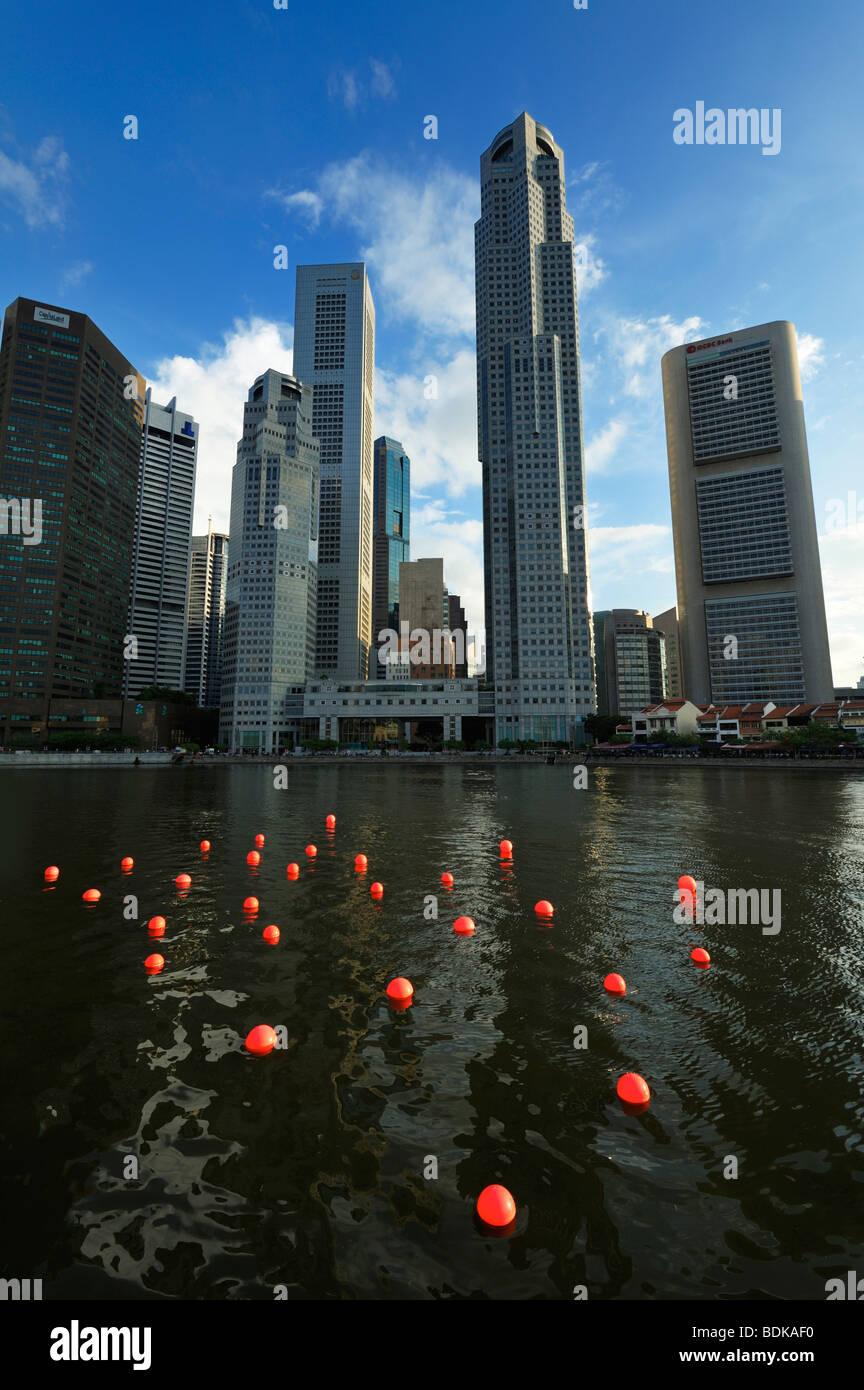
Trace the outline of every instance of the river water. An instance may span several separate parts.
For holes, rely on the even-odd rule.
[[[291,765],[284,790],[264,765],[0,771],[3,933],[2,1274],[43,1279],[43,1297],[271,1298],[283,1286],[289,1298],[458,1299],[657,1299],[825,1299],[825,1280],[864,1269],[864,777],[821,770],[599,767],[577,788],[569,767]],[[781,890],[782,930],[675,923],[673,893],[682,872],[712,887]],[[510,1189],[519,1208],[514,1232],[496,1239],[474,1217],[476,1195],[494,1181]],[[617,1077],[633,1069],[653,1092],[647,1112],[626,1114],[616,1098]],[[284,1027],[288,1045],[259,1060],[246,1053],[242,1039],[259,1022]],[[414,982],[413,1007],[394,1012],[383,989],[398,974]],[[146,920],[159,912],[169,923],[162,944],[148,940]],[[627,978],[625,998],[606,995],[602,980],[612,970]],[[244,862],[258,831],[267,836],[257,872]],[[164,972],[148,977],[142,963],[154,949],[166,956]],[[699,971],[688,955],[696,943],[710,950],[711,968]],[[470,939],[451,930],[460,913],[478,924]],[[179,898],[172,879],[184,870],[193,877],[188,897]],[[551,927],[533,913],[539,898],[555,904]],[[249,892],[262,902],[254,923],[241,910]],[[513,865],[499,862],[500,838],[514,841]],[[270,922],[282,932],[275,948],[260,938]],[[53,890],[41,877],[50,863],[62,870]],[[138,920],[123,919],[127,896],[137,898]],[[103,892],[95,909],[80,902],[89,887]],[[366,876],[353,872],[357,852],[370,859]],[[368,894],[373,878],[385,884],[380,903]]]

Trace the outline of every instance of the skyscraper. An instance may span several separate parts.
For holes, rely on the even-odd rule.
[[[444,584],[444,562],[442,558],[426,558],[400,564],[399,595],[400,646],[409,648],[403,655],[410,655],[410,679],[455,679],[457,659],[464,660],[464,649],[458,652],[450,633],[450,615],[449,596]],[[415,639],[413,633],[422,634]]]
[[[318,615],[315,674],[345,680],[368,678],[372,641],[373,427],[375,311],[364,264],[349,264],[297,267],[294,342],[294,372],[301,381],[313,387],[313,431],[321,450]]]
[[[175,397],[165,407],[157,404],[146,390],[142,454],[129,615],[128,634],[135,639],[134,654],[125,661],[124,696],[135,696],[154,684],[183,690],[185,677],[186,612],[196,468],[198,428],[192,417],[178,411]]]
[[[287,697],[311,677],[314,657],[317,573],[318,443],[312,432],[312,390],[295,378],[270,370],[255,380],[244,409],[243,436],[233,472],[221,696],[221,738],[237,751],[277,752],[290,741]]]
[[[481,217],[475,228],[479,453],[483,479],[485,592],[488,675],[495,685],[496,737],[572,740],[579,736],[578,721],[594,708],[594,682],[588,596],[588,562],[583,461],[579,351],[573,224],[566,207],[563,153],[547,129],[524,113],[499,133],[481,158]]]
[[[385,666],[378,658],[379,633],[387,628],[398,632],[399,566],[410,558],[410,462],[401,443],[384,436],[374,441],[373,576],[372,582],[373,610],[372,621],[373,655],[370,665],[370,674],[384,680],[387,674]]]
[[[222,647],[229,546],[228,534],[214,532],[209,521],[207,534],[191,537],[189,587],[187,613],[186,662],[185,687],[202,707],[217,708],[220,704]]]
[[[663,356],[662,367],[682,657],[687,697],[698,703],[741,703],[763,699],[816,703],[831,699],[833,689],[795,330],[792,324],[781,320],[677,347]]]
[[[0,546],[0,725],[6,738],[17,722],[26,729],[44,718],[49,698],[121,695],[141,456],[144,379],[86,315],[19,297],[6,310],[0,354],[0,492],[6,509]]]
[[[651,616],[642,610],[614,609],[594,614],[594,644],[597,679],[597,712],[604,715],[616,714],[626,718],[650,703],[658,703],[664,699],[666,680],[666,639],[662,633],[654,630]]]
[[[680,633],[677,607],[674,606],[653,618],[653,625],[656,630],[662,633],[665,639],[666,657],[666,682],[662,698],[679,700],[686,698],[686,683],[683,670],[680,651]]]

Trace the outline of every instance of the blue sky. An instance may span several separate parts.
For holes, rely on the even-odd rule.
[[[482,539],[473,357],[473,222],[479,212],[479,155],[522,108],[549,127],[565,152],[569,207],[586,254],[579,292],[593,605],[664,609],[676,601],[659,365],[663,351],[683,341],[775,319],[792,319],[800,337],[806,418],[836,683],[853,683],[864,671],[864,501],[862,399],[862,12],[848,0],[734,0],[717,7],[681,0],[593,0],[581,11],[568,0],[355,5],[238,0],[232,3],[73,6],[49,2],[4,13],[0,132],[0,297],[4,306],[20,293],[88,313],[147,378],[158,400],[171,394],[201,422],[196,521],[227,525],[231,470],[247,387],[261,370],[290,368],[295,264],[365,259],[377,311],[376,431],[401,438],[414,461],[412,556],[444,554],[446,581],[464,597],[472,630],[482,626]],[[781,152],[765,156],[757,145],[677,145],[672,138],[674,110],[705,106],[781,109]],[[273,247],[285,244],[291,269],[275,270]],[[124,116],[138,117],[138,140],[123,139]],[[438,119],[438,140],[422,138],[427,114]],[[437,376],[438,399],[424,397],[424,378]]]

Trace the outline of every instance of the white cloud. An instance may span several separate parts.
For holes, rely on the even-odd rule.
[[[625,378],[624,389],[626,394],[639,398],[654,396],[660,392],[660,360],[665,351],[707,334],[707,324],[698,316],[691,316],[677,323],[668,314],[643,321],[636,319],[618,319],[608,331],[612,341],[612,347]]]
[[[206,530],[207,517],[212,514],[214,528],[228,531],[232,470],[236,460],[236,446],[242,434],[243,407],[254,379],[268,369],[291,373],[293,364],[293,329],[288,325],[253,317],[248,321],[236,320],[232,329],[225,333],[221,344],[203,344],[197,357],[176,356],[160,360],[149,383],[155,401],[163,405],[176,394],[179,409],[194,416],[200,426],[197,461],[195,533]]]
[[[25,160],[15,160],[0,149],[0,196],[21,214],[29,227],[34,228],[46,225],[62,226],[65,218],[65,184],[69,169],[69,158],[58,137],[49,136],[44,138],[34,152],[30,164]]]
[[[296,212],[310,230],[316,229],[319,223],[323,207],[322,201],[318,194],[310,190],[303,190],[288,194],[276,189],[266,190],[265,196],[273,198],[281,203],[284,208],[290,213]]]
[[[332,100],[339,100],[350,110],[354,110],[360,102],[360,88],[354,73],[350,71],[338,70],[330,74],[327,85],[328,97]]]
[[[796,333],[797,341],[800,373],[802,382],[810,380],[817,375],[824,363],[824,340],[808,333]]]
[[[348,110],[353,111],[364,105],[369,97],[387,100],[395,97],[396,91],[393,66],[373,57],[370,61],[371,76],[367,84],[360,78],[355,70],[337,69],[330,74],[327,85],[328,96],[331,101],[340,101]]]
[[[823,582],[834,684],[839,685],[855,685],[864,672],[864,637],[861,596],[864,591],[864,497],[859,507],[862,513],[860,521],[854,514],[854,506],[850,510],[846,528],[830,530],[819,537]]]
[[[65,291],[81,284],[84,280],[94,269],[93,263],[89,261],[80,261],[73,264],[61,277],[61,290]]]
[[[459,594],[465,612],[469,633],[479,636],[483,633],[484,597],[483,564],[483,522],[449,510],[439,500],[413,507],[411,521],[411,559],[444,557],[444,580],[450,592]]]
[[[370,90],[373,95],[386,99],[395,95],[395,83],[392,71],[388,65],[376,59],[372,59],[370,63],[373,74],[370,85]]]
[[[361,241],[359,257],[367,262],[384,313],[421,329],[430,339],[474,338],[474,246],[473,225],[479,214],[479,183],[439,163],[432,164],[427,178],[411,177],[364,153],[346,162],[330,165],[324,170],[316,188],[292,196],[299,208],[301,197],[308,209],[316,198],[322,212],[356,230]]]
[[[593,233],[574,237],[574,248],[576,269],[577,293],[580,297],[604,280],[608,273],[604,262],[595,254],[596,239]]]
[[[481,468],[477,457],[476,372],[474,352],[463,348],[443,364],[431,359],[414,373],[394,373],[378,366],[376,371],[375,435],[387,434],[403,443],[411,459],[412,491],[421,492],[430,488],[442,489],[453,498],[481,483]],[[425,395],[435,387],[437,398]]]
[[[604,473],[617,452],[619,444],[628,432],[627,423],[620,417],[612,420],[586,444],[585,453],[586,474],[595,474]]]
[[[665,586],[674,592],[674,560],[671,528],[661,524],[645,523],[625,526],[593,526],[588,531],[592,592],[596,608],[648,606],[651,602],[651,594],[657,592],[657,583],[647,581],[650,575],[670,576],[671,583]]]

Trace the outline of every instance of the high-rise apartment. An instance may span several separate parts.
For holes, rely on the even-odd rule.
[[[785,702],[830,700],[833,688],[795,330],[791,323],[780,320],[677,347],[663,356],[662,367],[682,657],[688,697],[697,703],[741,703],[768,698]]]
[[[185,687],[203,708],[216,708],[220,706],[222,643],[226,591],[229,538],[227,534],[213,531],[209,520],[207,534],[192,537],[191,544],[187,615]]]
[[[403,649],[408,643],[408,653],[403,650],[402,655],[410,655],[410,679],[455,678],[455,672],[457,653],[449,629],[450,612],[448,595],[444,583],[443,558],[425,558],[401,563],[399,575],[399,599],[400,643]]]
[[[121,695],[141,463],[144,378],[86,315],[21,297],[6,308],[0,352],[0,586],[0,727],[6,739],[17,726],[29,730],[44,721],[50,697],[114,696]]]
[[[687,694],[680,650],[680,633],[677,607],[674,606],[653,618],[653,628],[664,635],[666,658],[666,678],[663,699],[683,700]]]
[[[364,263],[357,263],[297,267],[294,337],[294,374],[313,389],[313,433],[320,443],[320,512],[318,602],[315,673],[342,681],[368,677],[373,640],[372,602],[374,343],[375,311]]]
[[[648,704],[663,701],[666,683],[666,642],[663,633],[654,630],[651,616],[642,610],[616,609],[594,613],[594,642],[597,679],[597,709],[599,714],[618,714],[627,718]]]
[[[255,380],[244,408],[243,434],[233,472],[222,674],[220,736],[234,751],[278,752],[291,741],[289,701],[312,675],[315,645],[317,569],[318,445],[312,430],[312,389],[295,378],[270,370]]]
[[[141,467],[128,629],[135,645],[127,642],[124,695],[135,696],[151,685],[183,690],[185,681],[186,613],[197,454],[198,426],[192,417],[178,410],[175,397],[165,406],[156,404],[148,387],[145,398]]]
[[[479,454],[482,463],[487,673],[495,688],[496,737],[554,741],[578,739],[580,720],[594,708],[594,683],[589,604],[579,347],[573,221],[566,209],[564,155],[548,130],[524,112],[498,134],[481,158],[481,217],[475,229]]]
[[[384,664],[378,659],[379,635],[386,628],[398,632],[399,566],[410,558],[410,462],[401,443],[384,436],[374,440],[373,575],[372,582],[373,612],[372,620],[373,652],[369,672],[384,680],[388,674]]]

